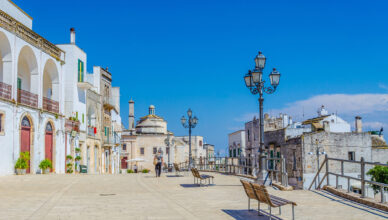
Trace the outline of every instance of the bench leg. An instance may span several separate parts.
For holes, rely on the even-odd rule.
[[[292,220],[294,220],[294,205],[292,203]]]
[[[269,212],[270,210],[269,215],[269,220],[273,219],[272,218],[272,213],[271,206],[269,206]]]
[[[248,211],[250,211],[250,198],[248,198]]]
[[[281,206],[279,206],[279,215],[281,215]]]
[[[262,216],[260,212],[260,201],[258,201],[258,216]]]

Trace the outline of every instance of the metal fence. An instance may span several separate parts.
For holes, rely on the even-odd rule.
[[[193,159],[193,167],[194,167],[201,171],[212,172],[216,172],[239,176],[254,179],[256,179],[256,173],[259,169],[259,162],[257,158],[237,157],[211,157],[205,158]],[[288,177],[285,166],[285,159],[282,157],[278,158],[266,158],[266,162],[265,162],[267,174],[266,179],[271,185],[274,180],[280,183],[284,186],[288,186]],[[189,165],[188,161],[178,164],[180,169],[188,169]]]
[[[381,195],[380,202],[385,203],[384,191],[388,188],[388,184],[373,181],[366,179],[366,171],[365,166],[370,165],[374,167],[379,166],[388,167],[388,164],[376,163],[370,162],[366,162],[362,156],[360,161],[331,158],[326,155],[324,160],[321,165],[310,186],[308,187],[310,191],[312,186],[325,166],[324,176],[320,181],[318,185],[317,189],[320,189],[325,179],[327,185],[330,186],[330,175],[335,176],[335,186],[337,190],[339,187],[339,179],[344,177],[347,181],[347,192],[351,191],[350,181],[353,180],[361,182],[361,198],[365,198],[366,186],[368,184],[371,186],[378,186]],[[359,177],[350,176],[345,174],[344,169],[346,164],[355,164],[359,165],[360,174]],[[336,173],[335,171],[331,171],[329,167],[330,162],[340,163],[340,173]]]

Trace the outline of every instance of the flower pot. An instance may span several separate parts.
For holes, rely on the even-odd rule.
[[[41,173],[45,174],[49,174],[50,172],[50,168],[48,168],[41,171],[43,172]]]
[[[16,169],[16,174],[19,175],[25,175],[26,173],[26,169]]]

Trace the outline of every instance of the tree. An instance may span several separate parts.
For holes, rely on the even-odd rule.
[[[373,169],[370,169],[367,173],[367,175],[371,176],[371,179],[372,181],[381,183],[388,184],[388,167],[376,165]],[[376,194],[379,192],[380,192],[380,186],[374,185],[372,185],[375,195]],[[386,192],[387,190],[388,192],[387,188],[384,188]]]

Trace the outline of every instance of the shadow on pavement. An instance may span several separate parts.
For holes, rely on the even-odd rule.
[[[262,210],[261,211],[262,216],[258,216],[258,214],[257,210],[249,210],[251,211],[245,210],[221,210],[236,220],[265,220],[269,219],[269,214],[266,212]],[[279,217],[272,215],[272,219],[282,220]]]
[[[166,175],[166,177],[185,177],[182,175]]]

